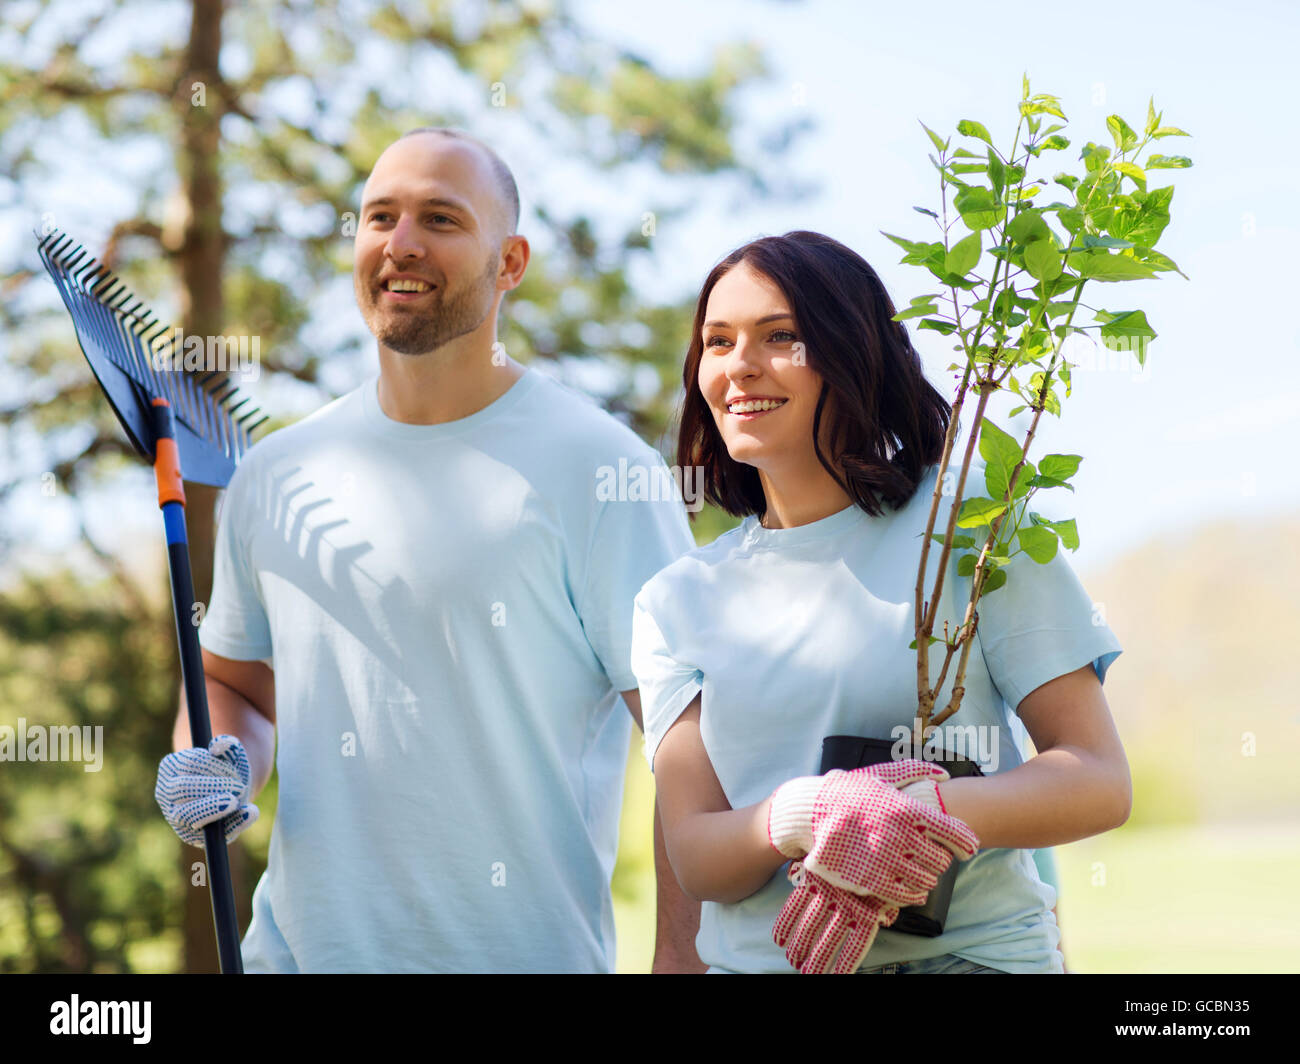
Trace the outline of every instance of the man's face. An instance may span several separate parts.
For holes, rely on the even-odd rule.
[[[432,353],[453,339],[478,329],[493,311],[502,289],[498,288],[501,241],[505,233],[490,166],[475,146],[436,134],[422,134],[397,141],[381,155],[364,188],[359,228],[355,243],[354,286],[359,307],[369,329],[383,345],[403,355]],[[418,291],[393,292],[390,287],[398,276],[418,281]]]

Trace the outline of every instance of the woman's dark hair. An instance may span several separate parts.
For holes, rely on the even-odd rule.
[[[786,296],[809,366],[824,379],[813,422],[813,446],[820,462],[862,509],[878,517],[883,499],[896,509],[911,498],[927,466],[940,460],[952,407],[928,381],[904,325],[890,320],[896,311],[877,273],[861,256],[829,236],[809,231],[791,231],[781,236],[764,237],[736,249],[712,269],[699,294],[690,343],[683,371],[685,394],[678,437],[677,461],[680,468],[702,467],[704,497],[733,516],[763,515],[767,506],[757,469],[732,459],[698,386],[698,370],[703,351],[703,324],[710,294],[719,279],[742,261],[771,279]],[[818,441],[824,412],[835,451],[829,462]]]

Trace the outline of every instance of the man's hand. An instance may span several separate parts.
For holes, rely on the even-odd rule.
[[[167,822],[185,843],[205,849],[204,826],[219,819],[223,822],[226,842],[230,842],[257,820],[259,813],[257,806],[247,802],[250,774],[248,758],[238,738],[231,735],[220,735],[213,738],[207,749],[193,747],[166,755],[160,763],[155,790],[155,798]]]

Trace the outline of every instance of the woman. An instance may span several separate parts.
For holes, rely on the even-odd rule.
[[[686,390],[677,457],[680,467],[701,466],[706,497],[744,522],[656,574],[636,596],[633,655],[668,856],[685,893],[703,902],[697,951],[712,971],[771,972],[805,970],[1061,972],[1053,890],[1038,879],[1029,850],[1092,836],[1124,823],[1132,800],[1128,768],[1100,683],[1121,648],[1060,553],[1045,566],[1013,553],[1006,585],[980,601],[977,643],[968,660],[963,705],[953,721],[982,742],[984,777],[951,779],[938,767],[913,760],[817,778],[822,739],[835,733],[891,738],[916,715],[915,573],[951,409],[929,382],[877,274],[856,253],[822,234],[798,231],[741,246],[713,269],[700,292],[683,378]],[[885,929],[902,905],[923,895],[954,855],[963,860],[943,934],[929,939]],[[970,577],[959,578],[952,557],[935,632],[956,631],[970,592]],[[1040,753],[1024,762],[1009,723],[1016,712]],[[902,824],[916,846],[880,846]],[[980,472],[972,467],[963,495],[985,494]],[[946,706],[956,669],[953,664],[936,704]]]

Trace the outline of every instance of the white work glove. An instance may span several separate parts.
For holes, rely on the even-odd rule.
[[[183,842],[205,849],[204,826],[215,821],[223,821],[226,843],[230,842],[259,818],[258,807],[247,802],[251,772],[247,755],[239,739],[232,735],[220,735],[213,738],[207,749],[194,747],[169,754],[161,760],[155,791],[155,798],[166,820]]]

